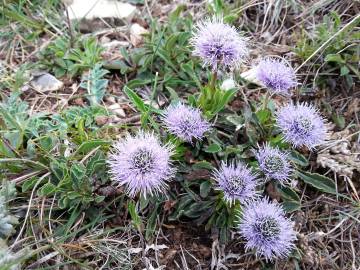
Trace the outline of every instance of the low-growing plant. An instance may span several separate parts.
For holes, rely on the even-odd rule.
[[[251,101],[237,114],[224,110],[229,101],[237,94],[237,88],[226,90],[221,89],[221,80],[227,72],[235,72],[247,53],[246,41],[237,33],[236,29],[226,24],[220,18],[199,23],[192,34],[191,45],[194,49],[193,54],[199,57],[209,69],[205,76],[199,74],[199,82],[206,81],[205,85],[201,84],[198,92],[188,97],[188,104],[171,94],[172,103],[165,110],[157,109],[147,104],[130,88],[135,86],[131,82],[123,89],[130,99],[142,114],[142,119],[146,119],[139,134],[117,142],[114,146],[115,152],[108,161],[112,172],[112,180],[124,186],[131,197],[138,196],[139,202],[143,202],[150,194],[149,204],[157,210],[154,200],[163,203],[162,193],[169,180],[167,170],[177,164],[176,182],[182,187],[180,195],[169,190],[169,198],[175,204],[168,220],[191,220],[208,230],[213,229],[218,230],[221,242],[228,242],[230,229],[239,228],[240,232],[247,241],[246,247],[254,249],[256,254],[270,260],[291,256],[297,260],[300,253],[294,249],[296,234],[285,214],[298,210],[301,206],[300,197],[297,190],[292,187],[293,180],[297,178],[324,192],[339,195],[332,180],[324,176],[303,170],[310,164],[298,149],[308,148],[312,149],[324,142],[326,135],[325,121],[311,104],[290,101],[297,83],[295,72],[287,61],[270,58],[264,58],[253,71],[258,80],[266,89],[266,93],[261,102]],[[275,190],[282,202],[281,206],[276,203],[270,203],[266,195],[269,188]],[[273,94],[288,99],[285,106],[277,108],[271,98]],[[173,160],[169,159],[169,152],[164,153],[161,147],[174,149]],[[158,135],[158,139],[154,139],[154,132]]]
[[[53,42],[40,52],[39,58],[39,67],[47,67],[57,77],[61,77],[65,75],[72,77],[83,74],[83,72],[93,68],[102,61],[101,53],[103,52],[103,49],[95,38],[89,37],[78,39],[71,47],[70,38],[66,36],[62,36],[53,41]]]
[[[169,15],[169,19],[167,23],[163,25],[154,20],[150,23],[150,31],[145,37],[145,43],[143,47],[134,49],[127,52],[124,48],[120,50],[124,59],[109,63],[105,63],[105,67],[113,69],[119,69],[121,74],[127,75],[130,77],[137,77],[129,81],[127,86],[133,89],[148,85],[152,86],[156,78],[157,81],[157,90],[161,92],[169,92],[177,95],[174,89],[177,88],[182,89],[186,87],[199,87],[201,78],[195,75],[200,74],[201,66],[197,60],[190,57],[191,53],[188,43],[192,30],[193,20],[190,15],[183,16],[182,12],[184,12],[185,6],[181,5]]]
[[[359,50],[358,41],[360,37],[358,31],[354,31],[359,22],[360,18],[355,19],[344,26],[340,16],[335,12],[330,12],[330,14],[323,17],[323,22],[315,27],[314,33],[307,34],[304,30],[302,37],[298,39],[295,49],[295,53],[304,61],[311,57],[316,57],[315,68],[320,75],[316,78],[316,82],[320,85],[331,84],[327,74],[337,73],[344,79],[343,81],[346,89],[350,89],[354,82],[354,78],[359,81],[360,77],[360,74],[357,67],[359,60]],[[320,57],[313,55],[317,51]]]
[[[14,173],[25,168],[31,168],[40,175],[51,174],[49,181],[41,177],[31,177],[23,183],[23,193],[36,186],[39,188],[39,195],[46,196],[60,194],[59,203],[60,208],[81,206],[86,208],[92,202],[100,202],[104,197],[94,194],[95,188],[103,184],[107,181],[105,169],[105,154],[101,148],[108,146],[110,141],[100,139],[96,132],[99,128],[95,122],[95,117],[109,115],[103,107],[69,108],[61,114],[47,115],[42,113],[29,116],[27,103],[19,99],[18,95],[14,94],[4,103],[0,104],[0,114],[3,120],[1,137],[0,154],[4,158],[0,164],[2,170]],[[60,152],[60,157],[52,156],[54,152]],[[20,167],[22,163],[26,164]]]
[[[98,258],[100,250],[106,250],[106,266],[112,267],[113,263],[126,264],[121,269],[131,268],[127,253],[120,247],[123,241],[104,238],[123,230],[120,224],[131,224],[137,233],[143,253],[146,249],[145,241],[153,241],[159,220],[187,222],[214,233],[222,245],[235,237],[245,243],[244,248],[258,257],[263,265],[278,259],[291,259],[296,268],[301,257],[301,247],[296,247],[297,231],[290,214],[302,208],[302,189],[305,185],[353,203],[352,199],[338,192],[335,182],[328,177],[308,171],[310,164],[306,154],[325,142],[327,129],[326,122],[314,105],[300,102],[296,94],[298,79],[289,61],[265,56],[252,71],[263,91],[259,98],[241,100],[241,107],[234,111],[230,102],[245,95],[238,90],[249,87],[242,78],[227,88],[222,87],[223,81],[238,73],[249,53],[247,41],[229,22],[233,21],[229,12],[225,22],[219,15],[224,9],[222,1],[216,1],[213,7],[217,17],[195,24],[190,16],[182,16],[185,7],[180,6],[169,17],[165,26],[152,21],[150,33],[146,37],[144,47],[130,51],[122,50],[123,60],[103,64],[100,55],[102,50],[95,40],[90,38],[79,41],[71,48],[67,37],[57,39],[41,53],[41,64],[49,68],[57,76],[83,74],[81,87],[87,89],[88,107],[69,107],[59,113],[29,113],[29,105],[22,100],[19,92],[14,92],[0,102],[0,171],[19,186],[20,199],[30,197],[19,237],[42,228],[41,239],[34,244],[50,243],[30,253],[34,256],[47,249],[54,249],[60,257],[68,248],[77,250],[66,253],[64,265],[74,263],[85,269],[93,267],[84,254],[91,248],[96,252],[89,255]],[[125,125],[100,126],[95,118],[109,116],[108,111],[100,105],[108,83],[105,68],[118,69],[128,80],[122,90],[140,114],[141,128],[130,128]],[[41,197],[42,205],[38,215],[28,224],[34,196]],[[151,94],[145,101],[138,93],[139,87],[149,87]],[[54,264],[51,258],[45,261],[39,260],[34,264]],[[166,97],[164,104],[155,102],[160,94]],[[85,230],[91,234],[88,240],[82,234]],[[0,260],[10,254],[0,252]],[[127,134],[119,134],[119,128],[124,128]]]
[[[11,235],[15,232],[14,226],[18,224],[18,219],[8,211],[8,203],[15,197],[16,193],[16,189],[14,184],[3,181],[0,191],[0,239],[5,239]]]
[[[107,85],[108,85],[108,80],[107,80],[103,78],[108,72],[107,70],[102,69],[101,64],[96,64],[93,69],[90,70],[88,75],[85,75],[82,82],[80,86],[88,90],[88,95],[87,97],[90,103],[90,105],[98,105],[102,100],[105,94]]]

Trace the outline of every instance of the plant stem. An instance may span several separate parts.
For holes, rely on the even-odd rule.
[[[267,91],[265,95],[263,106],[263,110],[266,110],[267,108],[267,106],[269,101],[270,95],[269,91]]]
[[[214,71],[211,76],[210,87],[210,88],[212,95],[214,95],[216,86],[217,75],[217,71]]]

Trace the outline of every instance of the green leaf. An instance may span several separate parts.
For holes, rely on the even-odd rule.
[[[263,124],[265,123],[270,119],[271,113],[269,110],[265,109],[266,110],[260,110],[256,112],[256,115],[260,123]]]
[[[180,99],[178,95],[174,89],[170,87],[166,87],[166,88],[168,91],[169,92],[171,101],[176,102],[178,102]]]
[[[125,47],[121,46],[120,49],[121,56],[123,56],[125,60],[129,63],[131,62],[131,61],[128,51]]]
[[[49,182],[45,184],[45,185],[40,188],[39,192],[38,192],[40,196],[47,196],[52,194],[56,192],[56,186],[53,184]]]
[[[129,201],[128,204],[128,210],[130,214],[132,221],[133,224],[136,229],[141,233],[141,223],[142,225],[141,219],[136,210],[136,206],[134,202],[133,201]]]
[[[236,126],[237,129],[239,129],[244,125],[245,121],[244,117],[240,115],[237,115],[233,114],[235,115],[230,115],[226,117],[226,120],[232,124]]]
[[[129,81],[126,86],[125,86],[123,91],[126,92],[125,88],[126,89],[134,89],[138,87],[144,87],[142,86],[147,85],[153,82],[153,80],[151,79],[134,79],[130,81]]]
[[[129,87],[125,86],[123,90],[128,97],[131,101],[137,108],[140,112],[146,112],[146,106],[142,99],[132,90]]]
[[[89,96],[87,97],[90,102],[91,105],[95,105],[100,103],[102,100],[105,94],[107,85],[108,85],[108,80],[102,78],[109,72],[107,70],[103,69],[102,70],[102,65],[103,64],[99,63],[94,66],[94,68],[90,70],[89,75],[86,76],[80,85],[80,87],[87,89],[88,93]]]
[[[327,54],[325,58],[325,62],[334,62],[342,64],[345,64],[346,62],[342,57],[340,54]]]
[[[206,198],[208,195],[211,189],[212,185],[210,181],[205,181],[201,183],[200,188],[200,195],[202,198]]]
[[[287,200],[283,201],[281,205],[282,205],[283,208],[287,213],[291,213],[300,209],[301,206],[299,202],[295,201],[285,201]]]
[[[80,163],[75,163],[71,166],[70,170],[70,174],[74,188],[75,189],[81,191],[82,187],[82,181],[84,178],[86,174],[86,169],[84,165]]]
[[[14,149],[19,149],[23,142],[23,132],[18,130],[11,130],[13,131],[6,132],[4,133],[4,137]]]
[[[42,149],[46,151],[49,151],[54,148],[55,145],[57,140],[56,138],[50,135],[49,136],[45,136],[40,138],[39,142],[41,146]]]
[[[167,39],[164,47],[165,47],[166,50],[170,51],[175,47],[179,34],[180,33],[174,33],[170,35]]]
[[[188,98],[188,102],[190,106],[196,107],[197,106],[196,103],[197,105],[196,99],[194,95],[189,95]]]
[[[5,156],[3,157],[14,158],[16,156],[14,152],[9,148],[7,144],[6,145],[3,139],[0,139],[0,155]]]
[[[228,24],[233,24],[239,17],[239,15],[235,14],[231,14],[224,16],[224,22]]]
[[[103,200],[104,202],[105,196],[96,196],[95,199],[96,204],[97,203],[101,203]]]
[[[300,198],[296,192],[291,188],[286,186],[282,186],[280,184],[277,188],[278,191],[282,197],[284,199],[288,201],[295,201],[300,202]]]
[[[58,181],[62,181],[67,174],[67,165],[66,163],[61,161],[62,160],[56,161],[58,160],[54,160],[50,162],[50,168],[53,174],[54,174]]]
[[[92,176],[94,173],[98,173],[102,171],[106,168],[106,159],[104,153],[101,151],[97,151],[94,156],[91,157],[87,163],[86,167],[88,176]]]
[[[190,78],[195,82],[198,88],[201,88],[201,82],[199,80],[198,76],[197,76],[193,66],[194,66],[193,62],[189,61],[189,62],[185,64],[181,64],[181,70],[182,70],[187,73]]]
[[[298,195],[294,190],[289,187],[280,185],[277,185],[277,189],[281,196],[283,201],[282,204],[283,207],[286,212],[290,213],[300,209],[301,205],[300,201],[300,197]]]
[[[157,203],[155,208],[152,212],[152,213],[149,218],[147,222],[146,228],[145,237],[146,240],[150,240],[155,231],[157,218],[158,214],[158,210],[159,204]]]
[[[349,74],[350,71],[348,67],[344,65],[342,66],[341,67],[340,72],[340,76],[345,76],[345,75]]]
[[[186,5],[179,5],[174,11],[169,14],[169,20],[172,25],[179,17],[181,12],[186,9]]]
[[[183,213],[186,216],[190,218],[197,218],[203,215],[206,210],[210,208],[213,203],[214,202],[208,201],[201,201],[199,202],[195,202],[191,203]]]
[[[335,123],[340,130],[341,128],[341,130],[345,128],[346,123],[345,118],[341,115],[339,115],[335,113],[332,116],[332,118]]]
[[[225,108],[225,107],[230,101],[233,98],[237,91],[237,89],[230,90],[224,91],[220,89],[217,89],[215,93],[212,107],[210,110],[211,114],[214,115],[221,111],[221,110]]]
[[[299,165],[303,167],[307,167],[309,164],[309,163],[306,157],[305,157],[301,154],[298,152],[294,150],[293,149],[290,153],[290,158],[294,163]]]
[[[19,132],[20,130],[22,134],[24,129],[21,125],[13,116],[11,116],[7,109],[3,107],[4,106],[0,104],[0,113],[4,118],[11,126],[12,127],[16,128]]]
[[[298,172],[298,176],[306,183],[324,192],[332,194],[337,194],[336,189],[336,187],[334,181],[327,177],[316,173],[311,173],[303,171],[302,172]]]
[[[111,143],[110,141],[98,139],[93,139],[95,140],[90,140],[85,142],[80,145],[78,149],[74,152],[73,156],[75,156],[78,154],[85,154],[89,152],[99,146],[101,146],[110,145]]]
[[[60,208],[63,209],[67,208],[69,206],[69,202],[70,202],[68,197],[67,196],[63,196],[62,199],[61,197],[58,203]]]
[[[205,169],[212,170],[214,169],[213,165],[209,162],[205,161],[201,161],[196,163],[191,167],[194,169]]]
[[[205,152],[210,153],[216,153],[221,151],[221,146],[218,144],[215,143],[210,145],[205,149]]]
[[[37,177],[33,177],[31,178],[26,180],[22,185],[22,192],[25,192],[33,188],[39,179]]]

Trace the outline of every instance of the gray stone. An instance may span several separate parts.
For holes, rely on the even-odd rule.
[[[143,43],[144,37],[143,35],[149,32],[148,31],[148,30],[144,28],[140,25],[136,23],[134,24],[132,24],[130,28],[130,37],[131,43],[132,43],[134,47],[136,47]]]
[[[63,82],[60,81],[52,75],[46,72],[42,73],[39,72],[35,74],[32,74],[32,78],[30,82],[30,86],[34,88],[36,91],[41,92],[54,91],[58,90],[63,87]]]
[[[118,1],[112,0],[73,0],[71,4],[67,8],[68,13],[71,20],[78,19],[76,20],[86,19],[90,20],[96,18],[115,18],[122,19],[131,20],[136,11],[136,7],[128,3],[123,3]]]
[[[125,117],[126,115],[124,111],[121,107],[120,104],[116,103],[111,105],[107,108],[110,110],[114,112],[117,116],[121,117]]]

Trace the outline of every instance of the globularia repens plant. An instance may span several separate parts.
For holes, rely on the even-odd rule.
[[[125,90],[138,104],[143,113],[142,121],[153,112],[156,117],[146,123],[136,135],[129,135],[115,143],[108,157],[108,163],[113,181],[123,186],[131,198],[142,200],[161,200],[166,192],[171,199],[177,202],[174,213],[168,218],[172,220],[184,217],[195,219],[196,223],[205,225],[206,229],[219,228],[221,240],[226,240],[229,229],[236,228],[244,241],[246,249],[254,250],[255,254],[268,260],[287,257],[294,251],[296,236],[291,219],[285,214],[298,208],[298,196],[291,186],[292,180],[297,177],[310,177],[305,172],[300,172],[300,165],[306,165],[306,160],[295,149],[300,148],[313,149],[324,141],[326,133],[324,120],[312,105],[291,100],[293,89],[297,86],[297,82],[294,69],[283,59],[264,57],[253,70],[256,78],[266,90],[262,106],[251,101],[243,116],[218,112],[226,110],[225,105],[233,98],[237,91],[236,87],[225,90],[220,87],[224,75],[235,74],[248,55],[247,40],[233,27],[216,18],[199,23],[195,28],[190,43],[193,49],[193,55],[201,59],[204,67],[208,69],[208,84],[204,85],[197,94],[188,97],[188,102],[177,100],[163,110],[156,109],[139,101],[135,93],[130,89]],[[210,178],[188,181],[181,177],[186,170],[184,154],[187,150],[195,159],[192,171],[195,167],[210,170]],[[241,129],[246,129],[240,144],[224,131],[224,123],[236,122],[237,129],[229,132],[240,134]],[[282,204],[271,200],[266,194],[265,187],[271,183],[282,196]],[[175,178],[185,190],[184,195],[179,198],[174,198],[169,187]],[[272,95],[281,95],[285,101],[283,106],[276,108],[271,101]]]

